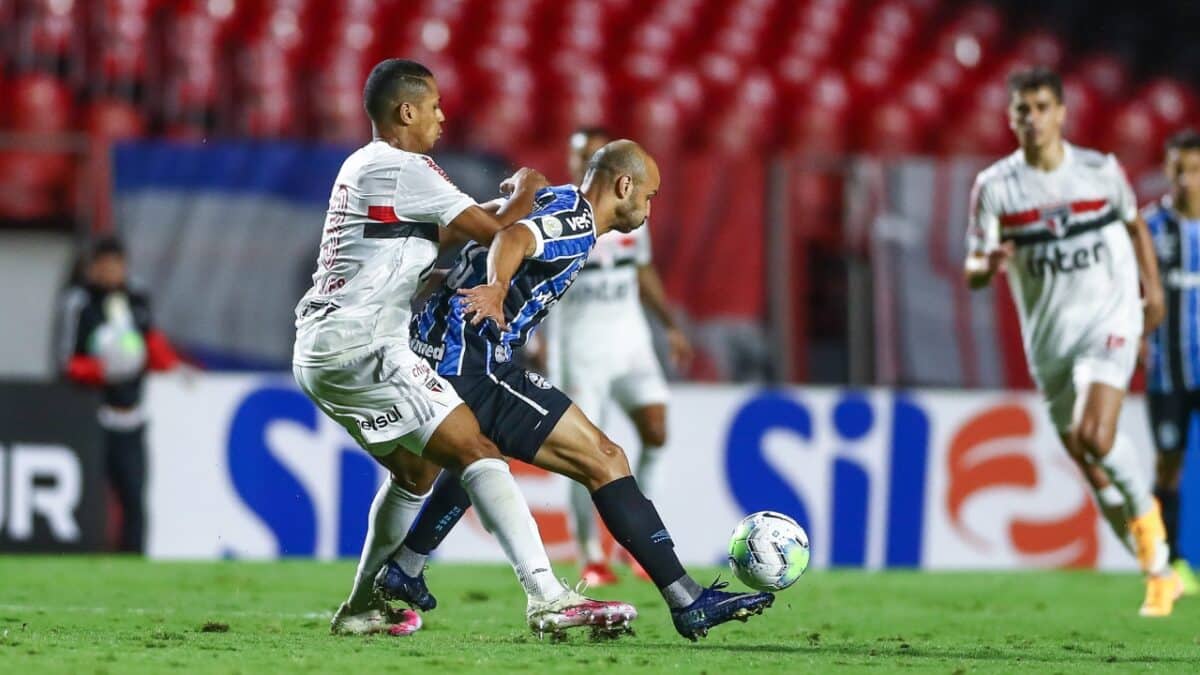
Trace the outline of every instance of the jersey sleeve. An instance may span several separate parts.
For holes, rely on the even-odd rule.
[[[441,227],[446,227],[460,214],[475,203],[473,199],[457,188],[430,157],[420,156],[400,169],[397,179],[394,208],[397,217],[404,220],[419,222],[435,222]]]
[[[971,191],[969,203],[969,220],[966,241],[968,254],[987,253],[997,248],[1000,242],[1000,227],[998,210],[987,184],[982,175],[976,179]]]
[[[589,222],[587,228],[580,231],[566,219],[566,214],[554,213],[540,213],[536,212],[525,218],[518,221],[533,233],[535,240],[535,250],[528,258],[545,261],[571,259],[586,256],[596,239],[594,229]]]
[[[1112,203],[1119,217],[1125,222],[1133,222],[1139,213],[1135,194],[1123,168],[1114,154],[1106,155],[1105,170],[1111,182],[1111,195]]]

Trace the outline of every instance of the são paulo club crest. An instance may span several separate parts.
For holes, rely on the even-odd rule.
[[[1068,227],[1068,223],[1071,213],[1071,209],[1069,204],[1064,203],[1043,208],[1040,213],[1042,222],[1044,222],[1048,230],[1056,237],[1061,238],[1067,233]]]

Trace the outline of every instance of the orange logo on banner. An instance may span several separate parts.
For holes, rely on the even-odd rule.
[[[1033,420],[1025,407],[1018,405],[1002,405],[980,414],[962,426],[952,439],[948,456],[949,484],[946,497],[946,506],[953,525],[963,538],[980,550],[987,550],[989,545],[986,539],[968,528],[962,513],[965,504],[973,495],[998,487],[1036,488],[1039,479],[1037,468],[1027,452],[1010,446],[1033,437]],[[1015,518],[1008,523],[1008,537],[1014,549],[1023,555],[1043,555],[1057,553],[1071,556],[1062,565],[1069,567],[1094,567],[1100,554],[1097,528],[1098,512],[1090,496],[1086,496],[1080,509],[1065,518],[1051,521],[1030,520]],[[997,441],[1009,441],[1002,453],[995,447]]]

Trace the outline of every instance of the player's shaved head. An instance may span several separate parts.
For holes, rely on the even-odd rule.
[[[634,141],[626,139],[621,139],[607,143],[594,153],[588,163],[588,173],[604,174],[610,179],[622,176],[630,176],[636,182],[640,183],[645,181],[649,174],[649,166],[653,161],[642,147]]]
[[[650,201],[658,192],[660,181],[659,171],[653,158],[636,142],[626,139],[609,142],[596,151],[589,160],[587,173],[583,181],[582,189],[594,206],[599,203],[612,210],[611,217],[605,217],[603,230],[612,229],[622,232],[629,232],[644,224],[649,215]]]
[[[364,85],[364,107],[371,120],[381,126],[387,123],[392,110],[402,102],[416,103],[432,91],[433,74],[427,67],[415,61],[395,58],[382,61],[373,68]]]

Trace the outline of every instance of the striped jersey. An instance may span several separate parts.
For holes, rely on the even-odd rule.
[[[504,302],[504,312],[508,327],[502,332],[491,319],[473,327],[465,317],[463,297],[456,293],[460,289],[486,284],[488,248],[472,241],[464,246],[443,285],[434,292],[413,319],[410,328],[410,345],[413,351],[435,363],[439,374],[446,376],[491,372],[493,364],[511,361],[514,348],[522,346],[553,305],[557,303],[583,269],[597,238],[592,207],[574,185],[542,188],[535,196],[534,210],[519,222],[533,232],[536,244],[534,253],[523,261],[513,277]]]
[[[1200,220],[1186,220],[1173,207],[1168,196],[1142,210],[1153,240],[1165,297],[1166,314],[1163,323],[1149,336],[1147,387],[1149,391],[1163,393],[1200,390]]]
[[[375,339],[394,338],[405,339],[410,316],[409,304],[425,274],[431,269],[438,250],[438,227],[444,227],[475,202],[455,186],[429,156],[397,149],[378,139],[352,153],[341,166],[330,197],[312,286],[296,307],[296,340],[293,353],[294,364],[312,366],[339,360],[370,345]]]
[[[987,253],[1005,242],[1014,242],[1016,251],[1008,265],[1007,275],[1020,318],[1025,349],[1031,366],[1068,355],[1096,330],[1105,330],[1116,338],[1139,339],[1142,323],[1138,268],[1131,240],[1123,223],[1133,221],[1138,213],[1134,195],[1116,157],[1065,144],[1062,163],[1051,172],[1029,166],[1020,150],[993,164],[978,175],[971,193],[967,248],[970,253]]]

